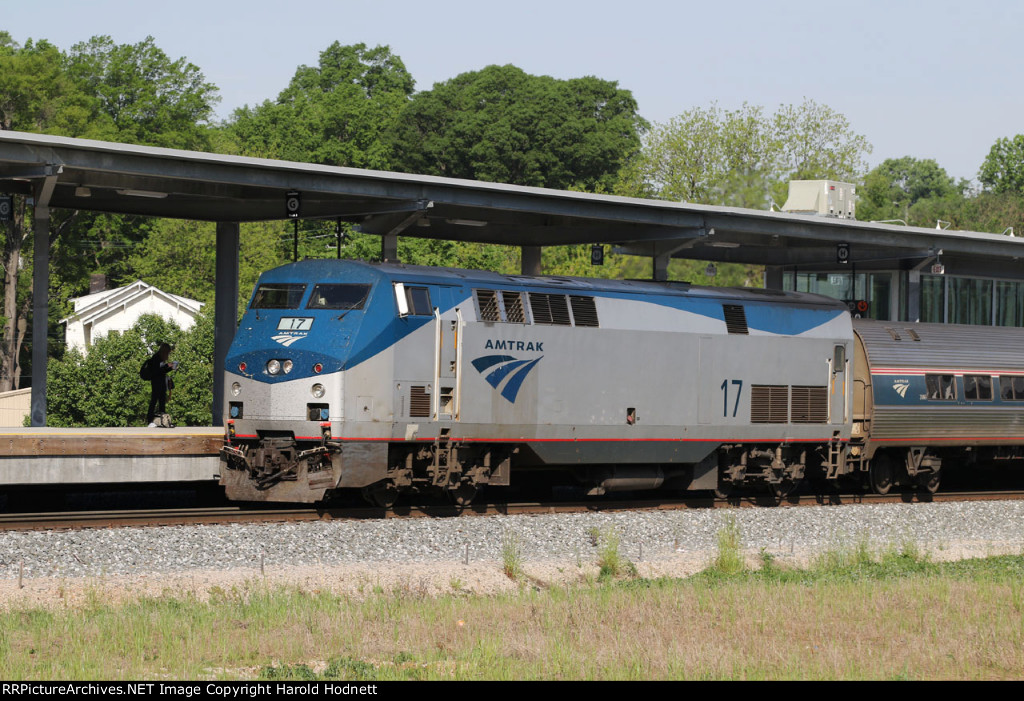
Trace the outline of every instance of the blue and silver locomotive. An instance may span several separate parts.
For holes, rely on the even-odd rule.
[[[444,491],[466,504],[482,485],[508,485],[518,471],[558,469],[593,493],[662,488],[726,491],[754,482],[782,495],[811,471],[829,479],[862,474],[881,492],[898,483],[935,489],[943,459],[982,447],[1016,457],[1024,420],[1024,364],[1009,350],[990,362],[976,345],[966,356],[979,367],[964,365],[956,354],[957,328],[853,321],[844,304],[821,296],[753,289],[704,288],[687,284],[503,275],[488,272],[317,259],[283,266],[262,274],[227,357],[224,467],[221,480],[231,499],[316,503],[336,490],[359,489],[374,503],[389,505],[401,492]],[[987,329],[986,347],[1003,348],[1022,339],[1019,329]],[[987,400],[987,416],[962,436],[955,427]]]

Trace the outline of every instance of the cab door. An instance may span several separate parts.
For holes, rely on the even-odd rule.
[[[829,424],[844,424],[848,421],[847,410],[848,404],[847,400],[848,384],[847,380],[849,373],[848,360],[845,345],[834,345],[833,356],[828,360],[829,380]]]

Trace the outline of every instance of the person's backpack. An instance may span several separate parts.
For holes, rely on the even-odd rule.
[[[139,374],[141,379],[147,381],[151,381],[153,377],[152,365],[151,360],[153,359],[147,359],[142,365],[140,369]]]

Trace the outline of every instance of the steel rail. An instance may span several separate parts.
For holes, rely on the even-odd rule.
[[[896,493],[887,495],[867,494],[819,494],[794,496],[778,501],[764,494],[726,498],[704,498],[560,502],[485,503],[463,507],[450,506],[396,506],[386,509],[375,507],[304,507],[274,508],[241,506],[144,510],[120,510],[38,513],[0,514],[0,530],[58,530],[96,528],[255,523],[402,518],[597,512],[603,511],[662,510],[780,506],[824,506],[866,503],[891,503],[1023,500],[1024,491],[973,491],[934,494]]]

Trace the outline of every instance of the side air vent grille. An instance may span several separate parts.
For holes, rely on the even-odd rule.
[[[500,316],[497,296],[494,290],[475,290],[480,314],[480,320],[485,321],[496,322],[500,321]]]
[[[585,296],[570,296],[570,302],[572,309],[574,325],[578,327],[599,327],[599,323],[594,298]]]
[[[751,390],[751,423],[787,423],[788,419],[789,389],[787,386],[774,386],[752,385]]]
[[[510,323],[525,323],[526,319],[522,299],[521,292],[502,291],[502,300],[505,308],[506,320]]]
[[[410,391],[410,411],[409,415],[412,417],[430,417],[431,413],[431,396],[426,386],[411,386]]]
[[[565,295],[555,295],[539,293],[530,293],[529,297],[534,323],[541,324],[563,325],[567,326],[571,325],[568,306]]]
[[[727,328],[728,334],[740,334],[745,335],[749,334],[744,306],[740,305],[723,305],[724,316]]]
[[[791,423],[826,423],[828,418],[828,400],[827,387],[819,386],[793,386],[791,394]]]

